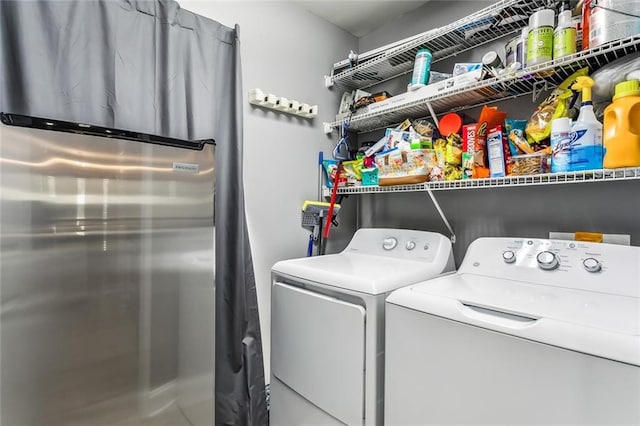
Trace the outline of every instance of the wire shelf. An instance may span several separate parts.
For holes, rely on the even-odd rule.
[[[355,194],[391,193],[420,192],[430,190],[435,191],[479,189],[530,186],[584,183],[619,181],[630,180],[640,180],[640,168],[623,168],[621,169],[607,169],[577,172],[561,173],[554,173],[525,176],[513,176],[498,178],[477,179],[450,181],[437,181],[414,185],[381,186],[363,186],[339,188],[337,193],[342,195]],[[331,195],[325,187],[325,196]]]
[[[452,111],[459,111],[492,102],[522,96],[555,87],[579,69],[586,67],[592,72],[613,61],[626,55],[640,51],[640,34],[632,37],[619,40],[591,49],[521,70],[515,74],[487,79],[431,96],[393,104],[373,112],[365,112],[352,116],[349,127],[350,131],[366,132],[390,126],[407,118],[425,117],[429,115],[429,102],[437,114]],[[333,129],[341,125],[341,120],[330,123]]]
[[[429,49],[433,56],[432,63],[443,60],[510,34],[515,34],[528,24],[528,17],[536,11],[545,7],[549,2],[545,0],[503,0],[446,26],[425,32],[399,42],[359,55],[359,62],[353,67],[348,59],[334,64],[330,79],[332,83],[347,89],[366,88],[407,73],[411,71],[417,51],[424,48]]]
[[[338,189],[338,194],[342,195],[355,194],[382,193],[418,192],[426,191],[428,188],[428,183],[423,183],[419,184],[404,185],[384,186],[362,186],[340,187]],[[324,187],[325,196],[330,196],[330,190]]]

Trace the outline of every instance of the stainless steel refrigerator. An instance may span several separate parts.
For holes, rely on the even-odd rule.
[[[167,425],[212,424],[213,410],[214,329],[214,147],[213,143],[183,141],[73,123],[3,114],[0,136],[0,426],[115,425]]]

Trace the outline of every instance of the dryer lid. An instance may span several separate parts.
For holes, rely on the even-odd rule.
[[[418,311],[544,343],[633,364],[640,365],[640,302],[639,298],[542,285],[470,274],[458,273],[401,289],[391,294],[386,302],[406,307]]]
[[[295,279],[305,280],[342,289],[374,295],[384,294],[399,288],[435,277],[447,271],[447,260],[440,259],[434,262],[427,262],[355,253],[343,253],[338,254],[281,261],[274,265],[272,271],[277,274],[290,276]]]

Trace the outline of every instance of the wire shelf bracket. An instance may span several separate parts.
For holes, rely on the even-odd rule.
[[[440,127],[439,126],[439,120],[437,115],[431,103],[432,102],[427,101],[426,104],[430,114],[432,120],[435,125],[436,128]]]
[[[451,243],[454,244],[456,243],[456,236],[451,225],[443,211],[433,192],[429,186],[427,186],[426,191],[430,198],[440,217],[447,228],[449,232],[450,236]]]
[[[549,90],[549,82],[546,80],[542,80],[540,81],[536,81],[533,86],[532,98],[532,102],[536,102],[541,95],[543,93]]]

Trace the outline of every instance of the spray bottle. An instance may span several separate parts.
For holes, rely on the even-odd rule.
[[[581,171],[586,170],[601,169],[603,165],[603,148],[602,144],[603,130],[603,126],[597,119],[593,111],[592,96],[592,88],[596,82],[590,77],[580,76],[572,87],[573,90],[582,91],[582,103],[579,116],[572,128],[571,133],[571,144],[570,167],[570,171]]]

